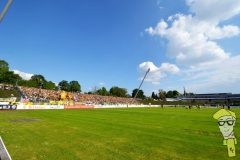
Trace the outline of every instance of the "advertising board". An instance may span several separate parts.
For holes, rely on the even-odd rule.
[[[64,109],[64,106],[62,105],[21,105],[23,104],[17,106],[17,110],[24,109]]]
[[[92,105],[78,105],[74,106],[64,106],[64,109],[77,109],[90,108],[94,108],[94,106]]]
[[[129,108],[136,107],[134,108],[145,107],[149,107],[149,105],[94,105],[94,108]],[[155,107],[157,106],[152,106]]]
[[[10,103],[8,102],[0,102],[0,105],[8,105]]]

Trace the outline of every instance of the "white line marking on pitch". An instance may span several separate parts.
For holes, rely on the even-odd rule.
[[[178,115],[171,118],[171,119],[175,118],[181,115]]]

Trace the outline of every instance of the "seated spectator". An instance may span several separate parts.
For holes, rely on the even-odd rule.
[[[115,97],[109,96],[93,95],[77,93],[65,92],[64,90],[63,92],[59,91],[42,89],[30,87],[19,86],[20,91],[23,92],[23,93],[29,101],[34,102],[40,101],[41,102],[58,101],[62,99],[64,101],[73,101],[70,103],[77,102],[83,104],[92,104],[119,105],[134,104],[138,104],[138,103],[135,99],[131,98]]]

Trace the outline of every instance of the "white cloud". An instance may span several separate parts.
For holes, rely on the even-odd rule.
[[[176,65],[168,63],[162,63],[161,68],[160,66],[160,70],[168,72],[172,74],[178,73],[180,70]]]
[[[173,18],[173,16],[169,16],[167,21],[171,21]]]
[[[215,42],[208,39],[220,39],[226,37],[230,37],[236,35],[240,33],[240,29],[236,26],[225,26],[222,28],[216,26],[212,26],[210,23],[204,22],[196,21],[191,15],[187,16],[179,14],[174,16],[175,19],[170,28],[166,28],[168,27],[167,23],[162,19],[154,29],[151,27],[145,31],[152,35],[160,35],[160,36],[168,39],[169,41],[167,45],[167,55],[171,58],[176,58],[176,62],[179,64],[188,66],[193,67],[209,65],[210,66],[216,63],[222,62],[224,60],[229,57],[229,53],[227,53]]]
[[[221,0],[225,2],[217,5],[218,8],[210,9],[213,10],[217,10],[221,9],[224,5],[231,6],[230,9],[235,10],[228,12],[229,8],[225,8],[223,16],[217,16],[222,11],[215,12],[211,15],[215,21],[198,17],[199,14],[206,14],[204,6],[215,6],[212,2],[219,2],[217,1],[207,1],[201,0],[201,2],[198,0],[188,0],[187,2],[190,6],[190,10],[197,14],[194,16],[190,14],[188,15],[178,14],[171,16],[167,19],[172,23],[170,27],[164,20],[160,21],[155,28],[151,27],[145,30],[145,31],[151,35],[159,35],[160,37],[168,39],[167,50],[167,56],[176,59],[177,64],[184,65],[191,67],[196,67],[211,66],[220,63],[230,57],[230,53],[225,52],[217,43],[212,40],[218,39],[229,38],[240,34],[240,29],[238,26],[228,25],[221,27],[219,26],[219,22],[233,16],[238,13],[238,11],[240,8],[240,1],[237,0],[236,5],[231,5],[232,1]],[[200,7],[204,10],[199,10]],[[195,7],[196,4],[199,8]]]
[[[143,79],[148,69],[150,68],[150,72],[147,75],[145,79],[145,81],[151,82],[151,83],[155,85],[159,85],[160,84],[159,80],[162,78],[167,76],[166,72],[172,74],[174,74],[180,71],[180,70],[176,65],[167,63],[161,63],[163,64],[159,67],[156,67],[153,63],[148,61],[149,62],[144,62],[139,65],[137,69],[140,74],[141,74],[141,78],[138,79],[142,80]]]
[[[188,5],[192,5],[192,3],[196,0],[186,0],[186,4]]]
[[[192,72],[195,74],[190,78],[193,79],[202,78],[206,78],[207,81],[212,82],[216,84],[233,83],[239,81],[240,81],[240,69],[239,71],[240,65],[240,55],[226,59],[228,60],[224,61],[224,64],[219,64],[215,66],[212,70],[206,69],[208,70],[193,71],[195,70],[194,68]]]
[[[236,15],[240,13],[240,1],[238,0],[186,0],[187,4],[190,6],[190,10],[192,13],[196,13],[196,18],[200,20],[216,22],[223,21],[227,19],[229,19]]]
[[[184,79],[181,80],[184,81],[188,83],[189,84],[185,85],[187,92],[199,93],[228,92],[232,92],[239,93],[240,87],[239,83],[240,81],[240,55],[232,57],[231,57],[227,59],[222,63],[217,64],[219,65],[213,65],[211,69],[207,68],[193,68],[186,70],[182,70],[181,73],[185,75]]]
[[[217,27],[213,27],[215,26],[209,27],[208,27],[207,31],[205,33],[209,38],[210,39],[212,40],[217,39],[229,38],[233,36],[238,35],[240,32],[240,28],[236,26],[228,25],[226,26],[221,27],[223,28]]]
[[[152,84],[156,85],[161,84],[157,81],[159,81],[161,77],[162,78],[166,76],[166,74],[161,71],[160,70],[159,68],[155,66],[152,62],[144,62],[140,64],[137,69],[141,76],[141,80],[143,79],[145,75],[147,70],[150,68],[150,72],[148,74],[145,79],[145,81],[152,82]]]
[[[160,85],[160,82],[156,81],[152,81],[152,84],[155,85]]]
[[[166,28],[168,27],[167,23],[163,20],[161,20],[157,25],[154,30],[151,26],[149,29],[146,29],[146,33],[147,32],[152,35],[156,35],[154,34],[158,35],[163,36],[166,34]]]
[[[99,85],[104,86],[106,84],[103,82],[99,82]]]
[[[186,0],[186,3],[189,7],[190,15],[180,14],[170,15],[166,21],[162,19],[155,27],[150,27],[145,30],[149,35],[155,36],[159,36],[162,38],[167,39],[167,56],[176,60],[176,64],[182,67],[186,65],[187,69],[179,69],[176,65],[163,63],[161,67],[158,68],[161,75],[165,75],[166,71],[170,73],[181,73],[184,77],[184,81],[188,81],[190,83],[187,87],[192,89],[191,92],[209,92],[220,91],[220,87],[223,92],[229,90],[230,87],[235,90],[240,90],[240,85],[236,85],[240,82],[240,56],[233,56],[227,52],[218,44],[216,40],[229,38],[240,35],[240,27],[233,24],[226,24],[228,19],[240,14],[240,0]],[[165,67],[168,68],[163,71]],[[223,26],[223,22],[225,21]]]
[[[27,73],[16,70],[13,70],[14,73],[19,75],[20,76],[25,80],[27,80],[31,79],[31,78],[34,74]]]

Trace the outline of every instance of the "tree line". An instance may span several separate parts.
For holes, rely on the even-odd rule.
[[[12,71],[9,70],[9,63],[3,60],[0,60],[0,83],[15,85],[38,88],[50,90],[63,90],[69,92],[82,92],[81,87],[81,86],[78,81],[74,80],[69,82],[65,80],[63,80],[57,84],[51,81],[46,80],[46,78],[42,75],[34,74],[29,80],[25,80],[20,76]],[[122,88],[115,86],[113,86],[109,91],[104,87],[103,87],[99,89],[96,87],[93,88],[93,90],[85,94],[90,94],[107,96],[126,97],[131,97],[128,93],[127,89],[126,88]]]
[[[65,80],[63,80],[56,85],[54,82],[46,80],[44,76],[42,75],[38,75],[36,74],[32,76],[29,80],[26,80],[22,79],[22,77],[12,71],[9,70],[9,66],[8,62],[4,61],[5,60],[0,60],[0,83],[23,86],[30,87],[45,89],[52,90],[59,90],[59,89],[67,91],[77,92],[81,92],[81,87],[77,80],[76,82],[75,80],[69,82]]]
[[[69,82],[65,80],[63,80],[57,84],[51,81],[46,80],[46,78],[42,75],[34,74],[29,80],[25,80],[20,76],[12,71],[9,70],[9,65],[6,61],[2,60],[0,60],[0,83],[10,84],[15,85],[30,87],[45,89],[52,90],[63,90],[69,92],[82,92],[81,87],[81,86],[78,81],[74,80],[73,80]],[[167,91],[167,92],[159,88],[158,93],[155,93],[153,91],[151,97],[146,97],[148,96],[144,95],[144,91],[140,89],[139,92],[137,88],[133,90],[131,95],[129,95],[127,90],[126,88],[122,88],[115,86],[111,87],[109,91],[104,87],[100,88],[93,86],[92,91],[86,92],[84,93],[86,94],[90,94],[106,96],[126,97],[130,97],[134,98],[136,94],[137,94],[136,98],[144,100],[149,99],[154,100],[152,99],[159,100],[164,100],[167,98],[173,98],[181,95],[177,90],[173,90]],[[183,93],[186,95],[192,94],[194,93]]]
[[[155,92],[152,92],[151,98],[154,99],[161,100],[165,100],[167,98],[175,98],[181,96],[191,95],[195,94],[191,92],[188,93],[184,91],[184,94],[179,93],[177,90],[171,90],[167,91],[167,92],[162,89],[160,89],[159,88],[158,93],[155,94]]]

